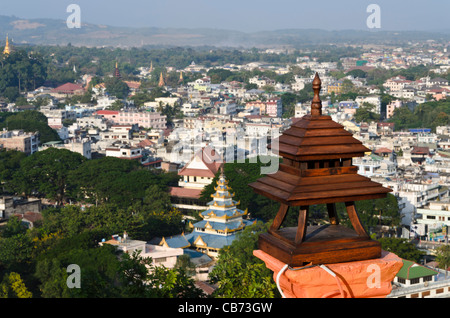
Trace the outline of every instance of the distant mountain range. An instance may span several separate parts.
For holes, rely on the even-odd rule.
[[[66,45],[70,43],[75,46],[102,47],[102,46],[119,47],[176,46],[191,46],[240,47],[244,48],[257,47],[291,47],[296,48],[321,44],[400,44],[408,42],[432,40],[441,41],[450,41],[450,30],[445,30],[433,32],[417,31],[399,31],[399,32],[379,30],[374,31],[352,30],[328,31],[316,29],[290,29],[262,32],[243,32],[228,30],[201,28],[196,29],[170,28],[132,28],[90,24],[82,24],[80,28],[68,28],[65,20],[45,19],[23,19],[12,16],[0,16],[0,44],[5,44],[1,37],[8,34],[15,44],[56,45]]]

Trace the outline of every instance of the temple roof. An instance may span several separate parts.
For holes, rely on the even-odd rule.
[[[206,146],[196,152],[192,159],[179,171],[178,175],[185,176],[193,176],[214,178],[219,169],[222,165],[222,161],[221,158],[215,150],[215,149],[210,146]]]
[[[241,220],[237,220],[224,223],[222,222],[216,222],[212,221],[204,220],[197,222],[192,225],[196,228],[210,228],[216,230],[223,231],[227,230],[229,231],[233,231],[237,229],[241,229],[243,227],[253,224],[253,221],[246,220],[240,219]]]
[[[231,218],[237,216],[241,216],[246,214],[246,211],[241,210],[234,207],[225,210],[210,208],[200,213],[203,218],[210,216],[217,218]]]
[[[362,142],[354,138],[351,133],[345,130],[345,127],[333,121],[330,116],[317,116],[306,115],[295,123],[273,142],[271,146],[272,150],[277,150],[282,157],[299,161],[316,160],[324,160],[344,158],[348,158],[364,156],[364,153],[371,151],[367,147],[363,146]]]
[[[169,190],[169,194],[172,196],[176,197],[193,198],[200,198],[202,190],[203,189],[194,189],[178,187],[170,187]]]

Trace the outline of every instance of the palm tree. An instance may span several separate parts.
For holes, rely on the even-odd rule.
[[[447,278],[447,269],[450,265],[450,245],[447,244],[439,246],[436,250],[436,260],[438,263],[440,268],[445,268],[445,274]]]

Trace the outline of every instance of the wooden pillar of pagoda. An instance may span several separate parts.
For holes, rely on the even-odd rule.
[[[360,220],[355,205],[355,201],[386,197],[391,190],[357,173],[357,167],[352,165],[352,157],[361,157],[370,150],[366,147],[341,125],[333,121],[330,116],[322,115],[322,104],[320,98],[321,81],[317,73],[313,81],[314,96],[312,101],[310,114],[304,116],[281,135],[271,147],[276,150],[283,159],[278,171],[261,178],[249,185],[256,192],[280,203],[280,208],[268,232],[260,235],[258,248],[290,266],[302,266],[306,264],[327,264],[379,258],[381,254],[380,243],[369,238]],[[328,209],[329,224],[320,226],[308,226],[308,218],[309,206],[324,203]],[[344,203],[353,229],[340,225],[335,206],[339,201]],[[298,227],[282,227],[283,221],[291,207],[299,207]]]

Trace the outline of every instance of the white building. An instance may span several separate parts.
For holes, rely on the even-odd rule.
[[[123,159],[136,160],[140,162],[141,162],[142,156],[142,149],[141,147],[126,145],[128,144],[121,144],[119,145],[113,145],[106,148],[105,151],[107,157],[114,157]]]
[[[122,236],[117,235],[113,235],[110,240],[104,240],[98,244],[100,245],[109,244],[115,246],[119,250],[123,252],[131,254],[135,251],[140,251],[140,256],[144,258],[152,258],[152,265],[157,266],[163,266],[167,268],[173,268],[176,264],[178,256],[183,255],[183,248],[172,248],[161,246],[149,244],[144,241],[137,240],[133,240],[128,237],[126,233]]]
[[[44,150],[51,147],[56,148],[61,148],[69,150],[73,152],[76,152],[84,156],[85,158],[90,159],[92,158],[92,154],[91,143],[89,139],[79,139],[73,138],[69,140],[66,140],[63,144],[59,141],[53,142],[48,142],[42,145],[43,146],[39,149]]]
[[[432,268],[425,266],[407,260],[403,260],[403,266],[397,274],[392,284],[393,286],[391,293],[386,298],[448,298],[450,294],[450,280],[443,271],[436,268]]]
[[[450,226],[450,202],[447,198],[447,200],[437,201],[432,201],[426,206],[417,209],[417,223],[427,225],[427,230],[430,231],[430,230],[442,228],[442,226]]]
[[[378,114],[380,114],[381,110],[381,100],[380,96],[376,95],[371,95],[367,96],[360,96],[356,97],[355,101],[357,102],[359,107],[360,107],[365,103],[371,104],[375,106],[374,111],[375,112]]]

